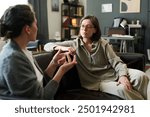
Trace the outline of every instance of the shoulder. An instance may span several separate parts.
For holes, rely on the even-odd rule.
[[[103,45],[106,45],[110,43],[106,40],[107,39],[101,38],[99,42]]]
[[[1,55],[1,59],[3,62],[2,61],[3,65],[8,66],[6,65],[10,65],[7,67],[10,67],[11,69],[11,67],[15,68],[20,65],[23,66],[21,65],[28,64],[29,66],[29,61],[25,54],[20,50],[16,49],[9,47],[11,48],[6,48],[2,51],[0,57]]]
[[[21,74],[23,73],[21,72],[28,73],[28,71],[32,71],[31,63],[30,62],[25,56],[24,54],[23,56],[23,53],[19,51],[14,51],[14,50],[10,52],[6,55],[8,56],[3,57],[0,62],[1,63],[0,68],[2,67],[2,71],[0,72],[3,72],[5,75],[10,76],[14,75],[15,73],[19,74],[16,76],[19,76]],[[9,78],[8,76],[7,78]]]
[[[106,49],[106,48],[109,44],[109,43],[106,39],[102,38],[99,40],[100,45],[104,48],[102,49]]]

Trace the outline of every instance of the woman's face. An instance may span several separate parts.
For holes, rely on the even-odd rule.
[[[92,23],[89,19],[86,19],[82,21],[80,29],[80,34],[82,37],[83,38],[91,38],[94,33],[96,33],[96,29],[94,27]]]
[[[30,32],[30,41],[32,41],[36,40],[38,28],[37,27],[37,20],[36,17],[34,21],[30,27],[31,31]]]

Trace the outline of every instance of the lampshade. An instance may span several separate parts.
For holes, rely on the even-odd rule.
[[[120,24],[121,27],[126,28],[127,24],[127,20],[123,19],[121,23]]]

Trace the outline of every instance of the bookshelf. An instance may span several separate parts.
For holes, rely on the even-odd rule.
[[[74,38],[78,35],[80,26],[80,21],[81,19],[84,15],[84,7],[83,5],[75,4],[66,3],[62,3],[61,6],[61,39],[64,40],[69,40]]]

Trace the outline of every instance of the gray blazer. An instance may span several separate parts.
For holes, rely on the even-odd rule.
[[[45,81],[47,81],[46,85],[45,86],[41,86],[39,82],[37,80],[36,74],[32,65],[28,58],[26,56],[19,47],[16,42],[15,42],[11,40],[5,45],[0,53],[0,95],[9,96],[17,96],[30,99],[53,99],[58,87],[58,83],[56,81],[52,80],[49,78],[44,77]]]

